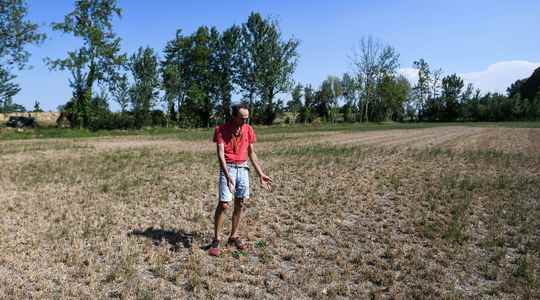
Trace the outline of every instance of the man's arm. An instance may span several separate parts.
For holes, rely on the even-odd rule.
[[[218,159],[220,166],[221,169],[227,177],[229,177],[228,170],[226,166],[226,162],[224,152],[224,145],[223,143],[220,143],[216,144],[217,148],[216,147]]]
[[[228,170],[226,163],[224,151],[224,144],[222,143],[217,143],[217,150],[218,160],[220,164],[220,167],[224,174],[227,179],[228,184],[230,192],[234,193],[235,188],[234,186],[234,182],[230,176]]]
[[[271,189],[272,179],[263,172],[258,160],[253,144],[248,145],[248,153],[250,160],[255,168],[258,175],[259,175],[261,184],[266,189],[270,191]]]

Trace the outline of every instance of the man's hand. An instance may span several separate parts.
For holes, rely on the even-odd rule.
[[[228,186],[230,191],[234,196],[235,193],[235,183],[234,179],[230,176],[228,176],[227,181]]]
[[[263,187],[264,188],[268,191],[272,191],[272,183],[273,183],[272,179],[268,176],[264,174],[261,174],[260,177],[260,182]]]

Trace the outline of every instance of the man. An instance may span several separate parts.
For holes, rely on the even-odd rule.
[[[219,201],[215,211],[214,234],[214,239],[208,253],[213,256],[220,256],[220,241],[219,236],[224,220],[224,213],[229,207],[229,203],[234,199],[234,207],[232,221],[232,227],[227,244],[233,245],[239,250],[245,250],[247,247],[243,241],[239,238],[239,225],[245,210],[245,203],[249,198],[249,167],[247,161],[248,156],[256,171],[259,176],[261,185],[267,190],[271,190],[272,179],[263,173],[258,161],[253,144],[256,140],[256,136],[252,127],[247,124],[249,116],[249,112],[246,106],[242,105],[236,105],[232,107],[232,117],[230,121],[220,126],[216,127],[214,134],[214,141],[217,146],[217,154],[220,165],[219,186]]]

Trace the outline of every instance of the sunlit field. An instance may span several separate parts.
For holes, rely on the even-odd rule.
[[[364,127],[259,127],[256,147],[263,167],[275,181],[274,192],[263,191],[252,171],[252,195],[240,232],[250,247],[243,253],[227,247],[218,258],[208,256],[206,250],[212,238],[213,214],[217,199],[218,165],[210,130],[143,132],[88,132],[43,130],[22,132],[6,131],[0,132],[0,215],[0,298],[77,298],[177,299],[182,298],[376,298],[470,298],[507,299],[540,297],[540,129],[537,122],[510,125],[376,125]],[[232,211],[228,211],[224,235],[228,233]]]

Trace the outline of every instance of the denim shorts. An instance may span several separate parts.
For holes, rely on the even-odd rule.
[[[247,162],[238,165],[234,164],[227,164],[227,168],[229,173],[235,183],[235,191],[234,198],[241,198],[245,200],[249,198],[249,167]],[[224,202],[229,202],[233,200],[233,196],[229,189],[227,182],[227,179],[223,171],[224,170],[220,170],[219,181],[219,201]]]

